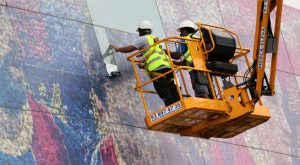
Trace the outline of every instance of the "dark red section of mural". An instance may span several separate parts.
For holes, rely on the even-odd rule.
[[[105,165],[118,165],[117,157],[115,152],[114,145],[114,141],[112,135],[109,135],[107,138],[102,141],[100,147],[100,151],[101,155],[100,155],[102,159],[102,163]]]
[[[59,128],[54,121],[46,106],[43,105],[33,100],[32,96],[28,94],[27,97],[30,109],[37,109],[41,111],[41,112],[32,111],[33,124],[34,136],[33,134],[32,150],[37,164],[47,164],[60,165],[69,164],[67,158],[68,158],[66,150],[64,146],[63,138],[60,132]]]

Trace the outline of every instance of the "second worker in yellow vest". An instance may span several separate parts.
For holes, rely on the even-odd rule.
[[[204,76],[203,72],[190,69],[188,69],[191,80],[193,89],[194,89],[196,98],[197,97],[206,98],[209,98],[208,81],[206,77]],[[171,55],[181,59],[177,60],[172,61],[178,65],[185,65],[191,67],[193,67],[193,60],[189,49],[187,45],[188,44],[185,44],[181,43],[178,48],[176,52],[171,52]],[[197,29],[195,24],[191,21],[190,20],[186,20],[182,22],[177,30],[179,33],[180,31],[180,36],[189,39],[191,38],[191,36],[195,31]],[[187,41],[183,41],[181,42],[185,42]]]
[[[145,62],[139,67],[143,67],[146,71],[147,75],[151,78],[154,78],[170,70],[170,62],[167,56],[159,44],[152,47],[143,53],[141,56]],[[146,20],[140,23],[137,30],[139,33],[140,38],[134,43],[127,46],[122,47],[118,47],[114,45],[110,46],[117,52],[127,53],[132,52],[136,50],[141,50],[144,48],[148,47],[158,41],[158,38],[152,35],[151,36],[152,30],[152,23]],[[171,73],[153,82],[154,87],[157,92],[159,96],[164,102],[166,106],[172,104],[180,99],[176,86],[173,80],[173,74]]]

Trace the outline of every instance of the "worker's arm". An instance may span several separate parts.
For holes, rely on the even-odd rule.
[[[110,47],[114,49],[116,52],[127,53],[137,50],[137,48],[135,46],[131,45],[126,46],[122,47],[118,47],[114,45],[110,45]]]
[[[176,60],[181,58],[182,54],[179,52],[172,52],[170,51],[171,58],[176,59]]]
[[[188,49],[186,44],[185,43],[181,43],[175,52],[172,52],[170,51],[171,58],[174,60],[172,60],[175,65],[185,65],[183,54],[186,53],[186,52]]]
[[[172,59],[172,62],[176,65],[181,66],[179,65],[184,66],[185,64],[185,62],[183,61],[185,61],[183,56],[182,56],[178,59]]]
[[[188,50],[186,43],[180,43],[175,52],[170,52],[170,54],[173,59],[177,59],[177,60],[181,58]],[[181,41],[181,42],[185,42],[183,41],[185,40]]]
[[[145,63],[138,63],[138,67],[141,69],[145,69]]]

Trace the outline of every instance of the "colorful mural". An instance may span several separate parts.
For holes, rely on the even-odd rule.
[[[300,48],[296,37],[300,35],[299,10],[285,5],[282,21],[282,35],[279,48],[280,53],[278,67],[276,86],[276,96],[263,98],[264,104],[270,107],[272,117],[268,122],[233,138],[224,140],[220,139],[206,139],[183,137],[173,134],[145,130],[143,106],[138,93],[132,89],[136,84],[131,64],[125,60],[129,54],[114,53],[118,68],[122,75],[113,79],[106,78],[106,65],[103,61],[98,41],[92,20],[85,0],[34,0],[30,1],[18,0],[0,0],[0,136],[0,164],[47,164],[51,165],[70,164],[112,165],[123,164],[217,164],[300,164],[300,70],[297,58]],[[166,36],[178,35],[176,28],[182,20],[187,19],[229,27],[238,33],[245,47],[252,49],[255,18],[256,1],[222,0],[213,0],[208,2],[203,0],[155,0]],[[131,43],[136,39],[138,35],[103,27],[109,43],[121,46]],[[149,94],[147,98],[151,109],[156,109],[164,105],[158,97]],[[140,70],[142,80],[146,80],[147,76]],[[153,89],[152,84],[146,88]]]
[[[30,0],[30,2],[26,0],[6,0],[7,5],[13,7],[18,8],[22,10],[34,11],[35,12],[42,13],[46,15],[55,16],[76,21],[88,23],[91,23],[91,19],[89,13],[86,2],[85,0],[65,0],[61,1],[53,0]]]

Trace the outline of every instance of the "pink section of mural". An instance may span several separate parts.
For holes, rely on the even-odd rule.
[[[179,35],[177,31],[176,30],[178,27],[181,21],[182,21],[189,18],[184,8],[184,1],[180,0],[171,0],[173,1],[167,0],[156,0],[156,1],[159,11],[164,28],[165,31],[167,36]]]
[[[284,71],[289,73],[293,73],[292,65],[290,60],[288,52],[286,48],[285,43],[283,39],[283,36],[280,36],[279,46],[278,55],[277,69],[281,71]],[[271,66],[271,62],[266,66]],[[270,57],[271,57],[271,55],[267,56]]]
[[[15,32],[17,36],[22,36],[22,34],[26,34],[28,37],[23,38],[19,38],[18,43],[19,41],[19,45],[24,45],[21,47],[22,56],[26,55],[30,57],[38,59],[44,61],[49,61],[53,60],[53,58],[51,54],[51,50],[47,44],[48,33],[45,28],[45,24],[43,19],[40,14],[37,14],[25,11],[20,11],[18,14],[24,18],[19,20],[19,17],[10,17],[12,22],[14,22],[13,27]],[[29,20],[25,21],[23,19]]]
[[[237,1],[233,0],[218,0],[218,2],[224,23],[226,28],[228,28],[236,32],[238,35],[241,41],[243,47],[252,49],[253,48],[254,36],[255,27],[256,11],[256,1],[252,0],[248,1],[249,0],[241,0]]]
[[[204,0],[184,0],[186,1],[182,1],[182,5],[183,5],[188,16],[188,19],[191,19],[192,21],[199,22],[207,24],[219,25],[220,26],[224,25],[222,18],[221,16],[220,18],[221,13],[219,8],[218,1],[216,0],[212,0],[208,1]]]
[[[300,10],[287,6],[284,5],[283,9],[282,20],[282,36],[285,42],[285,45],[289,56],[285,58],[289,57],[293,68],[293,70],[296,75],[300,75],[300,59],[299,61],[300,55],[300,46],[299,42],[300,30],[300,19],[297,19],[299,18],[294,16],[300,16]]]
[[[30,9],[32,11],[40,11],[40,7],[41,1],[39,0],[31,0],[29,4],[27,0],[6,0],[7,4],[10,5],[23,8],[24,9]]]
[[[88,10],[85,0],[71,0],[73,1],[65,0],[58,1],[56,0],[46,0],[48,1],[42,0],[30,0],[30,2],[27,0],[6,0],[8,6],[11,6],[23,9],[37,12],[42,13],[44,13],[52,15],[66,18],[81,21],[90,23],[91,19]]]
[[[294,76],[290,74],[278,71],[277,72],[277,77],[276,94],[272,97],[268,97],[264,98],[264,102],[266,106],[268,106],[271,112],[271,119],[267,123],[263,125],[258,127],[259,133],[259,137],[261,138],[262,144],[264,149],[279,152],[279,153],[296,154],[292,152],[293,148],[298,146],[297,142],[293,140],[295,136],[299,136],[299,132],[295,129],[293,125],[298,125],[300,121],[296,122],[295,118],[298,118],[295,112],[299,112],[299,108],[295,108],[295,104],[299,103],[299,91],[297,88],[297,84],[296,80]]]
[[[240,165],[255,165],[256,163],[254,159],[254,157],[257,155],[252,155],[251,153],[251,149],[250,149],[246,147],[242,147],[238,145],[235,145],[234,148],[235,160],[235,164]],[[246,146],[247,144],[244,138],[236,138],[235,143]]]
[[[292,157],[288,156],[289,155],[282,154],[271,152],[269,152],[265,151],[264,154],[265,155],[267,164],[274,165],[285,165],[292,164],[298,165],[298,163],[294,162],[293,164],[292,160]]]
[[[216,165],[224,165],[224,160],[223,162],[222,154],[221,150],[220,145],[216,145],[214,149],[215,151],[215,156],[213,164]]]
[[[185,155],[179,150],[184,148],[178,147],[180,146],[176,143],[175,139],[171,138],[167,136],[161,136],[160,141],[161,139],[161,145],[164,146],[161,150],[160,152],[162,153],[164,157],[162,158],[168,160],[168,164],[184,164],[186,160],[189,160],[183,156]],[[172,159],[175,158],[177,159]]]
[[[60,132],[59,128],[54,121],[52,116],[49,112],[45,106],[37,102],[28,94],[27,98],[29,105],[31,109],[39,109],[41,112],[32,111],[33,125],[34,132],[32,146],[32,150],[37,164],[51,164],[60,165],[69,164],[68,158],[68,154],[64,146],[64,143],[62,135]]]
[[[114,149],[114,142],[112,134],[105,138],[107,139],[103,139],[103,140],[100,145],[100,150],[102,162],[105,165],[118,165],[118,163],[116,153]]]

